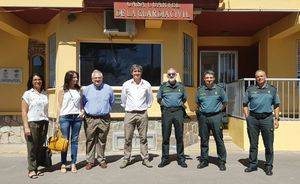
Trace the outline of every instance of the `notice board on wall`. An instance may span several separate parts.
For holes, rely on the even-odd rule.
[[[0,84],[21,84],[22,82],[22,69],[20,68],[2,68],[1,66],[0,71]]]

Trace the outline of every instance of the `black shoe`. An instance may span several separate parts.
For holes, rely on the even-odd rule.
[[[218,164],[220,165],[218,166],[220,171],[226,171],[226,167],[224,163],[220,163],[222,164]]]
[[[198,169],[201,169],[206,167],[210,164],[206,161],[201,161],[197,166]]]
[[[160,168],[162,168],[169,164],[169,161],[165,160],[162,160],[158,166]]]
[[[272,176],[273,175],[272,168],[273,167],[266,167],[265,173],[267,174],[265,175]]]
[[[243,171],[246,172],[250,172],[257,171],[257,167],[248,167]]]
[[[187,168],[188,167],[186,163],[184,162],[186,161],[179,161],[177,162],[178,164],[179,165],[183,168]]]

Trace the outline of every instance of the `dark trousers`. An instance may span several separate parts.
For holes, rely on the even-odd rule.
[[[39,165],[38,164],[38,160],[42,159],[41,158],[41,151],[40,151],[46,140],[47,133],[48,129],[48,121],[38,121],[34,122],[28,122],[31,134],[32,135],[28,136],[25,137],[27,142],[27,150],[28,170],[31,171],[37,171]]]
[[[172,127],[172,123],[174,125],[176,142],[177,154],[178,161],[185,161],[184,151],[183,136],[183,128],[184,130],[183,123],[184,119],[183,118],[183,112],[182,108],[172,109],[170,109],[166,108],[162,110],[162,139],[163,137],[162,146],[162,160],[168,160],[169,156],[169,144]]]
[[[204,116],[206,115],[200,113],[198,120],[199,131],[199,135],[201,138],[201,161],[208,161],[209,154],[209,141],[210,131],[212,131],[213,136],[216,143],[218,158],[219,163],[226,163],[226,157],[227,155],[226,150],[223,139],[223,124],[221,120],[222,120],[222,113],[219,113],[215,115],[209,116]]]
[[[256,119],[256,118],[252,116],[248,116],[246,119],[247,123],[247,130],[250,143],[249,157],[250,167],[257,167],[258,161],[257,157],[258,151],[259,134],[261,132],[265,148],[265,152],[266,166],[274,167],[273,166],[273,162],[274,154],[273,150],[274,134],[274,130],[273,115],[270,115],[270,116],[264,119]]]

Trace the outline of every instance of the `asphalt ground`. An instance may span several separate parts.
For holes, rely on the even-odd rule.
[[[84,155],[79,155],[78,171],[76,174],[69,171],[66,173],[60,173],[60,156],[56,153],[52,158],[54,164],[51,170],[45,170],[44,176],[41,176],[37,179],[29,179],[27,176],[27,162],[26,155],[22,154],[0,154],[0,184],[38,183],[53,184],[78,184],[92,183],[103,184],[140,184],[194,184],[198,183],[209,184],[241,184],[245,183],[254,184],[262,183],[283,184],[296,184],[300,183],[300,152],[276,152],[274,162],[274,176],[266,176],[263,170],[264,166],[264,152],[259,153],[259,170],[251,173],[245,173],[243,169],[247,166],[248,160],[247,161],[248,153],[244,151],[238,151],[240,152],[228,153],[227,164],[227,170],[222,172],[218,170],[216,154],[212,153],[210,159],[210,163],[208,167],[203,169],[197,169],[198,159],[198,154],[187,155],[187,160],[188,168],[181,168],[177,164],[175,155],[171,157],[171,163],[162,169],[157,167],[160,161],[160,153],[151,153],[151,163],[155,167],[149,168],[143,167],[140,155],[133,155],[132,164],[123,169],[118,168],[122,160],[122,154],[110,153],[107,154],[108,168],[104,169],[96,166],[90,170],[85,169]]]

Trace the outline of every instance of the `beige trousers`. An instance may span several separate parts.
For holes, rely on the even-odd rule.
[[[94,163],[95,158],[95,154],[97,154],[97,158],[101,159],[100,160],[100,163],[105,161],[105,148],[108,134],[110,126],[110,118],[108,115],[107,117],[101,118],[96,118],[86,117],[84,122],[84,126],[86,137],[86,159],[88,163]]]
[[[135,128],[136,126],[138,131],[140,139],[140,150],[142,158],[143,159],[149,159],[148,148],[147,136],[148,124],[148,116],[147,111],[143,111],[145,112],[127,112],[125,113],[124,124],[125,140],[124,149],[124,159],[125,159],[129,160],[131,156],[132,146],[132,141]]]

